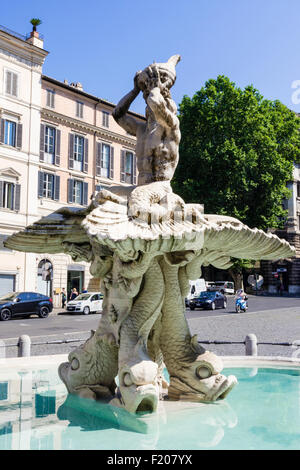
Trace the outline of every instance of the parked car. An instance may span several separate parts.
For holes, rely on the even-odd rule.
[[[194,298],[189,301],[189,306],[192,311],[196,308],[201,308],[214,310],[217,308],[226,308],[227,306],[227,300],[226,296],[221,293],[217,291],[207,291],[205,292],[201,292],[199,296]]]
[[[95,313],[103,310],[102,309],[103,295],[99,292],[92,292],[90,293],[83,293],[67,303],[66,307],[68,312],[82,313],[86,315],[90,313]]]
[[[200,279],[193,280],[189,280],[190,290],[186,298],[185,299],[185,306],[188,307],[189,305],[189,301],[193,298],[198,296],[201,292],[206,290],[206,284],[204,279],[202,278],[198,278]]]
[[[53,309],[53,304],[51,298],[42,294],[31,292],[13,292],[0,296],[0,320],[5,321],[9,320],[15,316],[28,316],[28,317],[32,314],[37,314],[41,318],[46,318]]]

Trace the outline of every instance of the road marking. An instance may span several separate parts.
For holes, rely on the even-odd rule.
[[[19,326],[31,326],[28,324],[20,323]]]

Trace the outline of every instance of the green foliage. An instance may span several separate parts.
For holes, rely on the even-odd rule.
[[[233,263],[231,267],[230,266],[230,271],[237,274],[240,273],[242,273],[243,269],[252,269],[254,266],[256,262],[255,260],[243,259],[231,258],[231,259]]]
[[[32,25],[34,30],[36,30],[36,27],[40,25],[41,23],[42,25],[42,21],[40,19],[36,18],[32,18],[30,21],[31,25]]]
[[[234,216],[251,227],[257,227],[262,229],[282,227],[286,212],[283,207],[283,200],[290,198],[290,192],[285,185],[292,180],[293,162],[300,162],[300,118],[280,102],[267,100],[252,86],[248,86],[243,90],[239,88],[225,76],[220,76],[216,79],[211,79],[191,98],[185,95],[179,107],[179,116],[182,136],[180,146],[180,160],[172,184],[174,191],[188,203],[193,202],[204,203],[206,213]]]

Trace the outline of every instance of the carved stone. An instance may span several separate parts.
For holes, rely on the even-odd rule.
[[[104,295],[102,316],[98,326],[86,343],[69,354],[68,362],[59,366],[59,374],[70,393],[93,399],[111,399],[131,412],[155,410],[159,399],[211,402],[225,397],[236,383],[235,376],[225,377],[221,372],[223,367],[221,359],[198,344],[196,336],[192,337],[185,316],[184,300],[188,292],[190,280],[201,276],[201,266],[211,264],[219,268],[229,268],[231,257],[269,260],[294,256],[294,250],[286,241],[257,229],[251,229],[232,217],[204,214],[201,204],[185,204],[181,198],[172,192],[170,182],[177,164],[180,133],[175,103],[171,100],[170,89],[176,79],[175,66],[181,57],[174,55],[164,64],[153,64],[136,74],[133,88],[117,105],[114,112],[115,119],[128,132],[137,137],[137,161],[139,173],[138,187],[113,187],[111,191],[103,190],[97,193],[86,209],[63,208],[10,237],[5,243],[7,247],[22,251],[44,252],[46,246],[48,253],[68,252],[73,259],[91,262],[91,273],[101,279],[101,289]],[[141,90],[146,102],[146,123],[141,123],[126,112]],[[164,367],[169,372],[170,384],[163,376]],[[118,387],[115,381],[118,375]]]

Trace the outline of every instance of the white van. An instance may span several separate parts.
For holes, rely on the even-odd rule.
[[[233,294],[235,293],[234,286],[234,282],[230,281],[215,281],[213,282],[209,282],[208,290],[217,290],[221,292],[223,294]]]
[[[186,306],[189,306],[189,300],[200,295],[200,293],[207,290],[205,280],[201,278],[198,279],[189,281],[190,286],[190,290],[188,295],[186,299]]]

